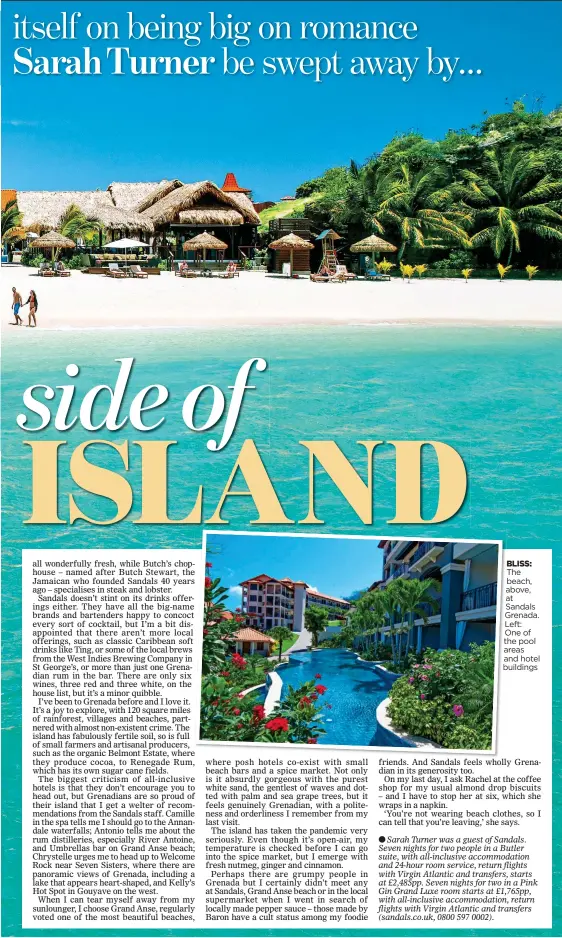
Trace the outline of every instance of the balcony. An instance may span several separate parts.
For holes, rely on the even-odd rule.
[[[396,567],[389,575],[386,579],[386,582],[389,582],[394,579],[403,576],[407,575],[409,573],[410,565],[407,563],[403,563]]]
[[[424,613],[428,619],[429,617],[440,615],[441,611],[442,600],[440,596],[435,598],[435,606],[432,606],[429,602],[425,602],[419,603],[418,608],[419,611]],[[416,621],[421,621],[421,615],[416,616]]]
[[[461,612],[470,612],[476,610],[495,606],[497,602],[497,582],[493,582],[464,592],[462,593]]]
[[[396,560],[406,552],[411,547],[413,542],[405,540],[392,541],[390,547],[384,555],[384,562],[385,566],[391,562]]]
[[[311,227],[311,223],[309,219],[305,217],[282,217],[269,220],[269,235],[283,235],[292,232],[299,233],[302,237],[303,233],[310,234]]]
[[[427,541],[421,543],[414,553],[410,561],[410,570],[414,572],[418,572],[431,563],[443,552],[445,544]]]

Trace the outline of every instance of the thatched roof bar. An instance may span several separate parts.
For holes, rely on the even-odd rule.
[[[173,190],[143,211],[143,215],[149,218],[157,225],[172,223],[178,219],[180,212],[198,208],[197,203],[205,196],[211,196],[217,205],[233,209],[241,213],[245,221],[254,224],[259,224],[259,218],[247,196],[240,193],[225,193],[209,180],[181,186]],[[201,206],[202,210],[208,206]]]

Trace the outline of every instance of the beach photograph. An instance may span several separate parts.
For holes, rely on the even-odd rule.
[[[2,324],[47,329],[110,328],[199,329],[243,326],[340,325],[389,323],[560,324],[562,268],[562,111],[529,110],[524,101],[515,101],[509,110],[485,118],[469,132],[458,130],[436,141],[408,128],[384,143],[381,152],[362,161],[327,168],[320,176],[300,181],[290,194],[260,201],[230,168],[221,182],[172,180],[111,182],[96,190],[42,190],[8,189],[2,191],[2,261],[13,279],[12,316]]]
[[[206,532],[205,618],[203,623],[200,740],[428,749],[485,750],[492,749],[500,547],[497,542],[402,540]]]

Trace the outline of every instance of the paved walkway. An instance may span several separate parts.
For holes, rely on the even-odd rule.
[[[295,652],[306,650],[312,645],[312,634],[303,628],[294,644],[286,653],[289,655]]]

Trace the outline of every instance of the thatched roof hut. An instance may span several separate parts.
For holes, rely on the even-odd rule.
[[[72,205],[76,205],[86,217],[100,222],[107,228],[129,232],[143,231],[149,233],[154,229],[150,219],[131,210],[116,207],[108,190],[78,191],[74,190],[56,191],[37,190],[35,191],[18,191],[17,201],[22,217],[22,225],[28,230],[34,229],[40,231],[56,229],[68,208]]]
[[[378,236],[373,234],[350,246],[350,251],[354,253],[391,253],[397,251],[397,247],[384,240]]]
[[[184,243],[184,250],[214,250],[223,251],[228,248],[228,244],[222,241],[205,231]]]
[[[276,250],[288,248],[311,251],[313,247],[312,243],[291,232],[290,234],[284,236],[269,244],[269,248]]]
[[[242,193],[225,193],[209,180],[177,187],[145,209],[142,214],[150,219],[156,226],[180,222],[180,213],[188,211],[197,212],[197,220],[190,223],[203,225],[213,223],[208,214],[218,208],[228,208],[233,209],[242,216],[243,222],[255,225],[259,224],[259,217],[247,196]]]
[[[58,231],[52,230],[33,240],[33,247],[42,250],[51,250],[51,258],[54,258],[56,252],[61,249],[68,249],[76,246],[74,241]]]
[[[59,227],[63,216],[71,205],[76,205],[88,219],[98,222],[111,231],[125,234],[146,236],[156,231],[159,237],[168,227],[181,226],[177,235],[177,248],[181,253],[181,242],[184,236],[194,233],[184,229],[216,227],[222,229],[219,233],[228,236],[232,257],[236,256],[237,246],[253,244],[254,229],[259,223],[259,216],[245,191],[224,191],[208,180],[187,185],[176,179],[157,182],[112,182],[106,190],[69,191],[24,191],[17,194],[18,207],[22,215],[22,227],[39,233]]]
[[[237,226],[243,224],[244,220],[243,215],[234,209],[220,206],[210,206],[203,208],[198,208],[180,212],[179,219],[180,224],[195,225],[208,224],[206,225],[231,226]]]
[[[136,211],[138,205],[152,193],[160,187],[164,181],[140,182],[112,182],[107,188],[111,201],[119,208],[129,211]]]
[[[43,249],[46,248],[65,249],[75,247],[75,242],[61,233],[55,230],[51,230],[38,238],[34,239],[34,247]]]
[[[290,266],[290,276],[292,277],[294,271],[307,272],[310,268],[310,253],[313,248],[313,244],[292,232],[270,243],[269,248],[276,251],[276,270],[283,271],[283,264],[288,262]]]
[[[170,181],[164,180],[154,188],[143,198],[134,207],[136,211],[141,213],[174,190],[181,187],[183,184],[178,178]]]

